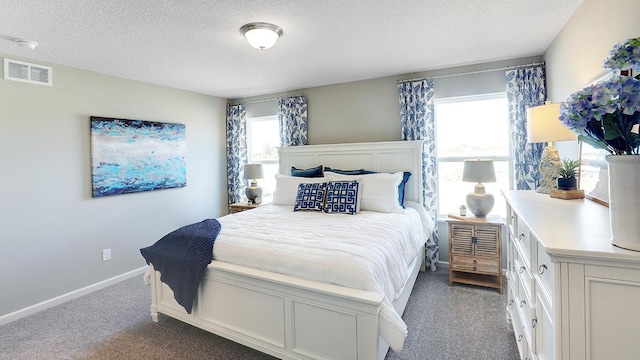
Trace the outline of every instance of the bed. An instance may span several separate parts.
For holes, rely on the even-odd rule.
[[[280,149],[280,174],[289,174],[290,167],[309,168],[320,165],[343,169],[362,168],[378,172],[391,173],[406,171],[413,173],[405,187],[406,214],[413,214],[410,223],[418,216],[418,222],[425,237],[417,245],[412,259],[405,259],[407,267],[391,271],[403,273],[402,282],[391,290],[373,284],[355,285],[358,276],[351,276],[345,284],[354,286],[339,285],[339,281],[326,281],[336,275],[329,273],[332,265],[312,275],[296,276],[298,270],[277,267],[272,271],[264,270],[279,265],[278,261],[269,260],[269,252],[275,252],[272,256],[282,256],[277,251],[281,239],[294,237],[273,231],[253,232],[236,225],[248,223],[277,214],[288,216],[292,213],[291,209],[281,205],[273,205],[220,218],[222,229],[214,247],[214,259],[205,270],[191,314],[175,301],[171,289],[161,282],[159,273],[150,266],[152,294],[151,317],[156,322],[160,313],[166,315],[268,354],[284,359],[384,359],[389,347],[388,340],[398,348],[396,323],[404,310],[419,271],[424,269],[424,243],[434,223],[424,219],[426,212],[420,212],[422,192],[421,169],[422,141],[407,141],[286,147]],[[290,223],[309,217],[319,227],[339,227],[331,225],[322,225],[321,220],[336,217],[364,220],[371,216],[365,228],[382,221],[374,212],[363,211],[355,216],[307,213],[298,218],[281,220]],[[266,246],[244,261],[235,261],[234,242],[241,247],[245,238],[259,237],[278,245]],[[316,254],[310,247],[304,252]],[[342,224],[348,228],[353,224]],[[390,231],[397,230],[388,225]]]

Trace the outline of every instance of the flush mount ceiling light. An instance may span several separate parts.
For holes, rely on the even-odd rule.
[[[261,50],[268,49],[274,46],[279,37],[283,35],[283,30],[279,27],[273,24],[261,22],[256,22],[243,25],[240,29],[241,34],[246,37],[251,46]]]
[[[29,40],[19,39],[15,39],[14,41],[19,47],[31,49],[33,50],[38,44],[37,42]]]
[[[18,45],[19,47],[26,48],[33,50],[38,44],[37,42],[30,40],[15,37],[6,35],[0,34],[0,39],[11,41]]]

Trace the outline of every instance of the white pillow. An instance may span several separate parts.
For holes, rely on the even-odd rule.
[[[324,177],[309,178],[289,176],[287,175],[277,174],[275,175],[276,183],[276,188],[273,197],[272,203],[278,205],[283,205],[294,206],[298,190],[299,183],[321,183],[329,181]]]
[[[362,186],[361,204],[360,209],[365,210],[390,213],[403,213],[403,209],[398,202],[398,186],[401,182],[403,178],[403,172],[390,173],[380,173],[357,175],[344,175],[331,172],[325,172],[325,177],[331,180],[359,180]]]

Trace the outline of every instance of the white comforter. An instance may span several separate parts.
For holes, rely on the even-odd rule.
[[[213,250],[214,260],[222,261],[297,277],[308,280],[334,284],[380,293],[385,296],[380,313],[380,333],[387,343],[396,351],[401,349],[407,333],[406,325],[393,308],[391,302],[402,289],[408,277],[408,267],[431,231],[432,224],[427,220],[422,222],[420,211],[408,206],[404,214],[394,214],[363,211],[356,215],[328,214],[317,212],[293,212],[291,206],[265,205],[256,209],[218,218],[223,227],[215,242]]]

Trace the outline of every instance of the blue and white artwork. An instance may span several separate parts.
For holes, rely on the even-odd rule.
[[[93,197],[98,197],[180,187],[186,187],[186,128],[184,124],[170,123],[97,117],[91,116],[91,148]]]

